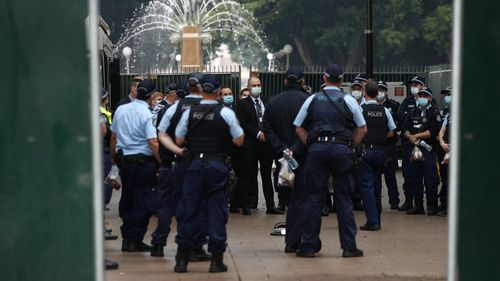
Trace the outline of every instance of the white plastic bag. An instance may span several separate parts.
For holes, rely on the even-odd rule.
[[[410,158],[410,162],[417,161],[424,161],[425,159],[423,154],[421,150],[416,146],[415,146],[411,154]]]
[[[278,184],[278,186],[283,186],[288,187],[293,189],[295,175],[291,168],[290,168],[289,164],[287,160],[283,158],[282,158],[278,160],[280,162],[281,166],[279,173]]]
[[[113,164],[110,171],[106,177],[104,181],[105,184],[109,184],[110,185],[115,189],[117,190],[121,188],[121,179],[119,175],[119,169],[116,164]]]

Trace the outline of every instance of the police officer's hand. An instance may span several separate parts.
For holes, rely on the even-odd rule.
[[[410,143],[413,144],[417,144],[418,138],[414,135],[409,135],[408,138]]]
[[[448,144],[444,142],[440,142],[440,144],[442,148],[445,152],[449,152],[450,151],[450,147],[449,144]]]

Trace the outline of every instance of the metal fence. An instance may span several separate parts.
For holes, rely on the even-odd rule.
[[[130,85],[133,77],[141,75],[146,79],[154,80],[158,91],[164,92],[167,86],[171,83],[179,83],[186,80],[190,72],[198,71],[206,73],[210,73],[219,75],[222,85],[226,85],[231,87],[236,93],[241,87],[241,66],[237,65],[234,66],[205,66],[201,69],[197,68],[184,68],[180,71],[173,71],[169,73],[140,73],[120,74],[119,84],[114,87],[119,94],[112,97],[111,102],[112,109],[119,100],[125,97],[129,94]]]
[[[400,82],[404,84],[411,80],[412,76],[419,75],[427,78],[429,71],[429,67],[425,66],[395,66],[391,67],[376,67],[374,70],[374,78],[377,80],[383,80],[387,82]],[[267,97],[273,96],[283,91],[284,87],[285,71],[271,71],[265,70],[261,71],[252,69],[250,73],[250,77],[257,77],[261,80],[263,89],[263,95]],[[309,67],[305,66],[299,66],[304,72],[306,84],[312,87],[314,91],[320,90],[320,85],[324,83],[322,77],[325,66],[319,66]],[[346,68],[344,74],[345,85],[349,85],[356,75],[360,73],[365,73],[364,67],[353,67],[351,68]]]
[[[440,93],[441,90],[451,86],[452,82],[452,72],[451,65],[437,65],[435,66],[429,66],[427,74],[427,86],[433,90],[434,97],[440,107],[442,106],[444,97]]]

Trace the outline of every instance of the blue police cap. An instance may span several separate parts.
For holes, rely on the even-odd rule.
[[[425,78],[424,78],[420,76],[417,75],[413,77],[412,78],[410,82],[411,83],[413,82],[423,84],[421,85],[425,85]]]
[[[431,97],[433,97],[432,90],[429,88],[425,87],[421,89],[420,90],[418,94],[419,95],[423,94],[427,95]]]
[[[378,83],[378,87],[381,88],[385,88],[385,90],[388,90],[388,86],[386,82],[382,80],[379,80]]]
[[[203,91],[207,93],[215,93],[221,88],[221,84],[216,74],[206,74],[200,82],[202,87]]]
[[[355,80],[351,81],[351,85],[350,86],[351,88],[357,85],[362,87],[363,86],[362,81],[358,79],[353,79]]]
[[[193,72],[188,75],[188,79],[187,81],[188,85],[193,86],[199,85],[204,77],[204,74],[199,72]]]
[[[294,67],[288,69],[285,75],[287,80],[290,81],[300,81],[302,78],[303,80],[304,75],[303,71],[300,68]]]
[[[362,73],[358,74],[357,74],[355,78],[355,79],[359,80],[363,82],[367,82],[369,81],[368,77],[364,74],[360,74]]]
[[[446,89],[441,90],[441,94],[450,94],[452,93],[452,89],[450,85],[449,87],[445,88]]]
[[[342,68],[340,65],[336,64],[330,64],[325,70],[324,75],[327,77],[329,81],[336,82],[340,82],[343,78],[344,73]]]
[[[150,97],[155,91],[156,90],[156,86],[154,82],[150,80],[144,80],[140,82],[139,83],[137,87],[137,94],[139,99],[146,99]]]
[[[104,99],[109,95],[109,93],[106,89],[102,88],[101,88],[99,92],[99,95],[102,101]]]
[[[176,93],[177,97],[182,98],[183,98],[190,93],[189,92],[187,85],[187,81],[182,81],[178,86],[176,90]]]

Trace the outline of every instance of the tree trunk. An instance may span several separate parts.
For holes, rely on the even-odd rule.
[[[293,38],[295,45],[296,45],[300,56],[305,65],[310,66],[313,64],[313,61],[311,57],[310,52],[308,48],[307,43],[305,43],[299,38],[295,36],[293,36]]]

